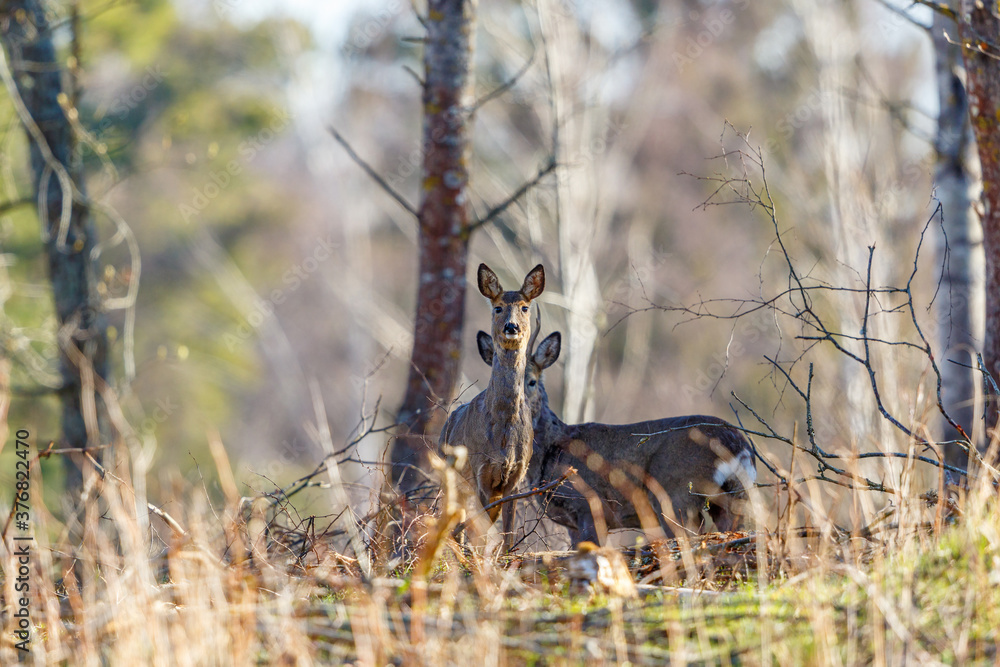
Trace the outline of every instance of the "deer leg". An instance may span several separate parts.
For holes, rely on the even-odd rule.
[[[711,501],[708,512],[714,523],[717,531],[722,532],[730,532],[736,529],[739,523],[738,511],[738,507],[732,507],[730,502],[723,502]]]
[[[497,518],[500,514],[503,506],[498,505],[487,510],[487,512],[491,525],[495,524]],[[491,494],[485,504],[487,505],[496,501],[503,497],[502,493],[497,493]]]
[[[510,501],[504,505],[502,510],[503,550],[505,552],[509,551],[513,542],[513,535],[515,515],[515,505],[516,501]]]
[[[660,505],[659,500],[650,492],[650,501],[658,515],[659,521],[666,538],[671,539],[689,525],[687,505],[690,501],[685,490],[684,495],[666,496],[670,503],[666,506]]]
[[[588,541],[600,546],[601,544],[593,519],[588,512],[586,516],[577,516],[576,526],[569,528],[569,535],[572,547],[577,547],[581,542]]]
[[[467,531],[464,523],[460,522],[452,529],[452,537],[460,547],[465,548],[467,544]]]

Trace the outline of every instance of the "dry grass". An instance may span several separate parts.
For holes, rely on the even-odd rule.
[[[12,640],[15,560],[8,551],[3,557],[1,663],[96,665],[360,664],[506,665],[563,664],[995,664],[1000,658],[996,628],[1000,627],[1000,519],[994,486],[982,479],[943,510],[919,499],[893,498],[890,511],[872,512],[868,528],[842,533],[831,519],[800,505],[763,515],[754,531],[671,541],[622,551],[641,595],[626,601],[596,591],[582,592],[566,578],[567,553],[522,554],[493,563],[441,536],[442,545],[417,544],[411,559],[392,558],[392,545],[374,545],[390,555],[373,559],[376,572],[366,581],[346,539],[284,524],[260,503],[239,502],[230,489],[225,509],[212,508],[201,491],[189,488],[176,518],[183,535],[148,513],[133,478],[92,475],[80,514],[64,524],[36,504],[31,579],[32,653],[20,656]],[[858,491],[845,491],[835,502],[859,504]],[[411,529],[426,533],[434,517],[424,516]],[[134,470],[120,453],[116,470]]]

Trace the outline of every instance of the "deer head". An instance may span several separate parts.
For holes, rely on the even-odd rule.
[[[481,293],[490,300],[493,307],[492,330],[493,338],[500,347],[509,350],[523,349],[527,347],[530,333],[530,303],[544,291],[545,278],[543,265],[539,264],[527,274],[520,289],[516,291],[504,291],[495,273],[485,264],[480,264],[478,271],[478,285]]]

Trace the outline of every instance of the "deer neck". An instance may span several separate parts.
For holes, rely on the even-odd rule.
[[[529,464],[529,469],[527,475],[529,485],[536,486],[549,481],[561,474],[561,465],[564,458],[564,452],[561,446],[566,438],[567,426],[550,408],[547,394],[542,384],[539,388],[541,399],[540,406],[533,419],[533,454]]]
[[[524,348],[511,349],[499,348],[495,352],[490,379],[486,391],[487,406],[493,417],[499,421],[511,421],[518,417],[522,411],[526,410],[523,387],[527,356]]]
[[[558,441],[566,428],[566,424],[551,410],[546,390],[539,379],[539,392],[541,397],[540,408],[533,418],[533,425],[536,442],[543,443]]]

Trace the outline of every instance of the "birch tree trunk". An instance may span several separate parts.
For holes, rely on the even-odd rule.
[[[982,280],[983,272],[982,229],[972,207],[971,179],[969,166],[970,136],[968,98],[960,70],[962,64],[960,49],[944,35],[952,22],[944,16],[936,13],[932,31],[936,62],[936,79],[940,103],[937,133],[935,141],[936,161],[934,180],[937,196],[941,203],[944,235],[939,237],[938,255],[942,259],[948,251],[948,261],[944,265],[940,295],[935,304],[939,330],[939,346],[942,356],[940,363],[943,404],[950,416],[973,438],[976,372],[948,361],[955,360],[974,367],[983,332],[984,298]],[[968,462],[967,453],[957,444],[944,446],[945,463],[964,469]],[[963,436],[942,417],[942,434],[945,441],[963,440]]]
[[[982,174],[982,221],[985,264],[985,331],[983,353],[986,368],[994,379],[1000,378],[1000,114],[1000,23],[995,2],[983,3],[972,0],[962,0],[958,24],[967,78],[971,124],[975,135]],[[988,406],[986,427],[988,439],[997,425],[997,396],[987,396]]]
[[[807,228],[815,243],[829,249],[812,274],[837,285],[857,285],[868,259],[868,246],[891,247],[893,230],[882,222],[897,215],[897,202],[890,198],[877,199],[873,196],[895,180],[894,157],[886,157],[876,170],[867,167],[880,119],[880,111],[869,105],[862,105],[842,92],[858,86],[858,59],[863,47],[854,3],[818,3],[807,0],[797,0],[793,5],[802,17],[805,41],[816,61],[817,94],[823,101],[819,111],[822,118],[821,151],[828,203],[820,216]],[[840,445],[851,448],[874,445],[884,451],[904,451],[905,441],[879,414],[869,381],[853,359],[839,357],[839,376],[817,386],[818,395],[843,408],[843,418],[848,427]],[[899,395],[900,376],[890,369],[894,363],[887,355],[874,355],[870,361],[879,378],[881,394],[886,397],[890,412],[900,408],[890,402]],[[832,317],[839,317],[838,328],[842,331],[857,330],[865,311],[866,297],[862,290],[849,301],[840,301]],[[866,332],[872,339],[895,340],[902,338],[896,322],[873,318],[867,322]],[[872,285],[895,284],[892,262],[880,261],[872,263]],[[880,150],[892,145],[882,144]]]
[[[594,354],[599,335],[598,322],[603,313],[604,304],[595,263],[617,203],[605,195],[601,176],[614,178],[609,167],[613,159],[608,148],[610,124],[607,107],[593,104],[592,76],[607,65],[607,56],[573,17],[583,13],[583,7],[548,0],[538,4],[540,29],[545,38],[549,74],[554,148],[560,162],[567,166],[555,181],[554,217],[558,255],[558,281],[566,318],[561,359],[563,366],[563,385],[562,418],[571,424],[597,418],[592,387],[596,359]]]
[[[0,5],[0,35],[9,60],[4,66],[4,79],[28,135],[32,181],[41,222],[59,327],[62,419],[61,447],[82,448],[100,444],[98,412],[100,405],[95,388],[95,378],[107,378],[107,350],[106,321],[102,312],[91,255],[97,241],[96,231],[85,202],[85,188],[81,176],[74,172],[72,127],[59,100],[64,99],[61,64],[57,58],[44,8],[38,0],[10,0]],[[74,463],[68,463],[68,487],[79,484],[80,470]]]
[[[475,0],[429,0],[424,58],[425,80],[423,87],[423,177],[419,212],[419,266],[413,347],[405,396],[396,417],[401,429],[391,449],[392,481],[405,491],[425,481],[419,470],[427,470],[427,453],[435,445],[447,405],[451,401],[460,369],[469,235],[468,192],[468,152],[472,82],[471,71]]]

